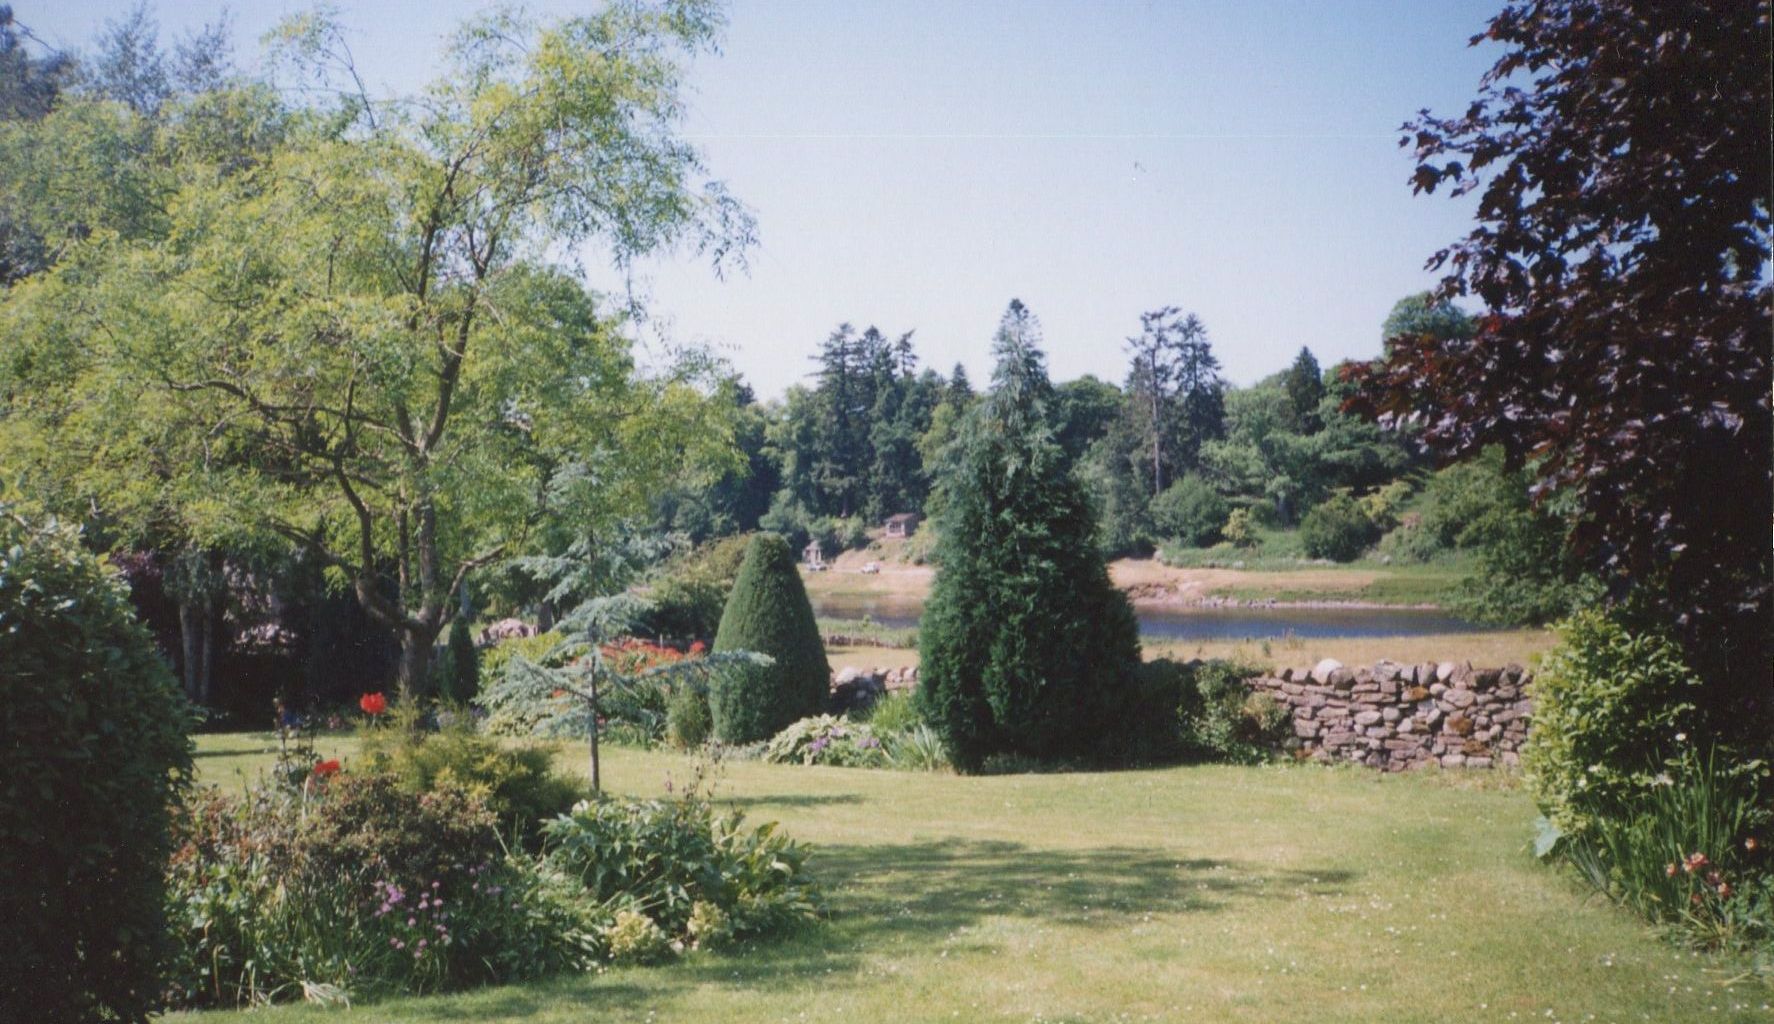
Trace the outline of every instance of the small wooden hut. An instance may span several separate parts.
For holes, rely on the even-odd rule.
[[[915,513],[900,513],[887,518],[884,523],[886,538],[905,538],[910,536],[914,533],[920,519]]]

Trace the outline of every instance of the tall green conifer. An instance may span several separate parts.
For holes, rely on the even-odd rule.
[[[1052,393],[1034,317],[1019,301],[1011,302],[993,344],[997,362],[990,394],[967,416],[945,487],[947,502],[940,522],[939,573],[921,624],[921,705],[926,718],[945,736],[957,766],[976,771],[987,756],[1003,753],[1052,758],[1112,758],[1117,718],[1127,711],[1140,652],[1136,621],[1125,597],[1113,587],[1094,542],[1095,526],[1089,505],[1053,435],[1048,408]]]

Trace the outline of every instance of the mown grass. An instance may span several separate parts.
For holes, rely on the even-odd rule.
[[[1527,797],[1500,774],[1386,776],[1312,766],[1228,767],[975,778],[738,763],[723,767],[722,798],[818,847],[815,863],[833,898],[831,920],[794,935],[680,962],[451,996],[395,1000],[345,1013],[300,1007],[210,1020],[773,1022],[782,1021],[1210,1021],[1248,1022],[1767,1021],[1772,994],[1758,982],[1732,981],[1739,965],[1678,952],[1614,907],[1586,898],[1566,877],[1533,861],[1524,847],[1533,813]],[[605,778],[618,791],[655,796],[690,767],[685,757],[614,749],[606,754]],[[268,765],[276,744],[264,737],[204,736],[199,763],[206,778],[234,779]],[[349,740],[321,748],[351,756]]]

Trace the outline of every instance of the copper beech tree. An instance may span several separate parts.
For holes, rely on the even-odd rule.
[[[1676,632],[1718,711],[1769,707],[1771,531],[1774,470],[1771,446],[1770,177],[1769,3],[1634,3],[1588,0],[1526,0],[1509,4],[1473,42],[1505,46],[1467,111],[1451,118],[1424,112],[1404,127],[1418,163],[1411,183],[1417,192],[1478,193],[1477,222],[1469,234],[1434,255],[1429,266],[1445,270],[1438,299],[1477,298],[1486,309],[1470,337],[1409,334],[1391,338],[1382,361],[1348,371],[1360,388],[1353,406],[1385,419],[1417,423],[1424,441],[1443,456],[1463,459],[1494,443],[1532,475],[1537,500],[1559,495],[1572,510],[1568,541],[1625,610]]]

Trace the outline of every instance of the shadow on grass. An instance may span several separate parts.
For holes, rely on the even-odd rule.
[[[951,840],[898,845],[819,847],[813,868],[833,891],[836,912],[869,918],[868,932],[890,931],[915,937],[943,935],[989,916],[1016,916],[1090,927],[1120,928],[1131,915],[1232,911],[1239,902],[1341,894],[1356,875],[1344,869],[1280,870],[1226,860],[1180,858],[1157,849],[1116,847],[1075,850],[1032,849],[1019,843]]]
[[[614,977],[583,991],[597,1007],[659,1006],[702,985],[774,991],[810,984],[825,987],[852,985],[867,956],[894,947],[928,952],[946,948],[994,949],[988,934],[971,937],[958,932],[992,918],[1012,917],[1071,927],[1119,931],[1150,914],[1233,913],[1259,902],[1347,892],[1357,873],[1341,869],[1295,870],[1222,860],[1180,858],[1152,848],[1108,848],[1062,851],[1032,848],[1019,843],[953,840],[892,845],[818,846],[811,863],[831,897],[832,920],[778,935],[757,938],[728,953],[698,956],[645,977],[644,993]]]

